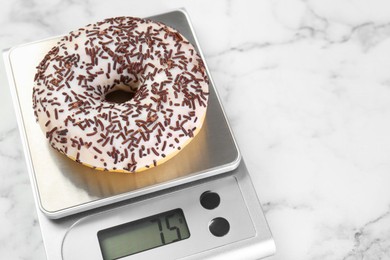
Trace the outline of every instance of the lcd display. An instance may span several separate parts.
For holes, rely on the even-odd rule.
[[[182,209],[176,209],[144,218],[99,231],[97,234],[102,254],[104,260],[110,260],[119,259],[134,254],[189,238],[190,234]]]

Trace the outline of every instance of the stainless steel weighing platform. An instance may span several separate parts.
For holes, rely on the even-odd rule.
[[[35,200],[38,207],[38,216],[48,259],[111,259],[104,255],[101,239],[97,234],[111,227],[126,227],[125,223],[132,223],[168,212],[173,212],[177,218],[186,219],[188,237],[162,245],[122,257],[120,259],[227,259],[257,259],[273,254],[275,250],[274,243],[255,191],[226,118],[212,80],[210,84],[209,104],[205,122],[200,132],[189,145],[171,160],[155,168],[137,174],[128,174],[100,172],[81,165],[54,151],[48,144],[39,126],[35,121],[32,109],[32,87],[37,64],[60,37],[56,37],[12,48],[4,53],[6,67],[9,78]],[[183,9],[150,17],[150,19],[162,22],[178,30],[197,48],[198,52],[202,55],[187,13]],[[225,223],[226,234],[215,235],[212,229],[221,218]],[[208,209],[207,194],[217,196],[219,202],[215,208]]]

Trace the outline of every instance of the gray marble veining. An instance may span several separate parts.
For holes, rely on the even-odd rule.
[[[368,1],[352,0],[328,1],[306,0],[194,1],[141,1],[5,0],[0,11],[0,48],[4,49],[19,44],[61,34],[102,18],[123,15],[146,16],[182,7],[186,8],[191,17],[206,59],[261,200],[277,245],[277,253],[271,260],[300,259],[390,259],[390,72],[390,2],[383,0]],[[4,66],[1,62],[0,69],[0,208],[0,259],[45,259],[31,191],[8,87],[4,74]]]

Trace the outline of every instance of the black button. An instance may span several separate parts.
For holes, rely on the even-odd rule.
[[[230,228],[230,224],[229,223],[225,218],[219,217],[212,220],[209,225],[209,229],[210,231],[214,236],[221,237],[225,235],[229,232]]]
[[[200,197],[200,202],[203,207],[210,210],[213,209],[214,209],[219,206],[220,202],[220,197],[217,193],[208,191],[206,192],[204,192]]]

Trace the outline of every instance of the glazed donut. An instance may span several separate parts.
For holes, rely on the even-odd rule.
[[[187,145],[201,129],[205,117],[208,100],[208,80],[203,61],[197,53],[191,43],[177,31],[161,23],[145,19],[129,17],[118,17],[105,20],[74,31],[63,37],[46,55],[38,66],[34,81],[33,94],[33,106],[35,117],[51,146],[57,151],[82,164],[96,169],[114,172],[138,172],[161,164],[168,160]],[[107,99],[107,94],[119,90],[129,92],[134,96],[121,104]]]

